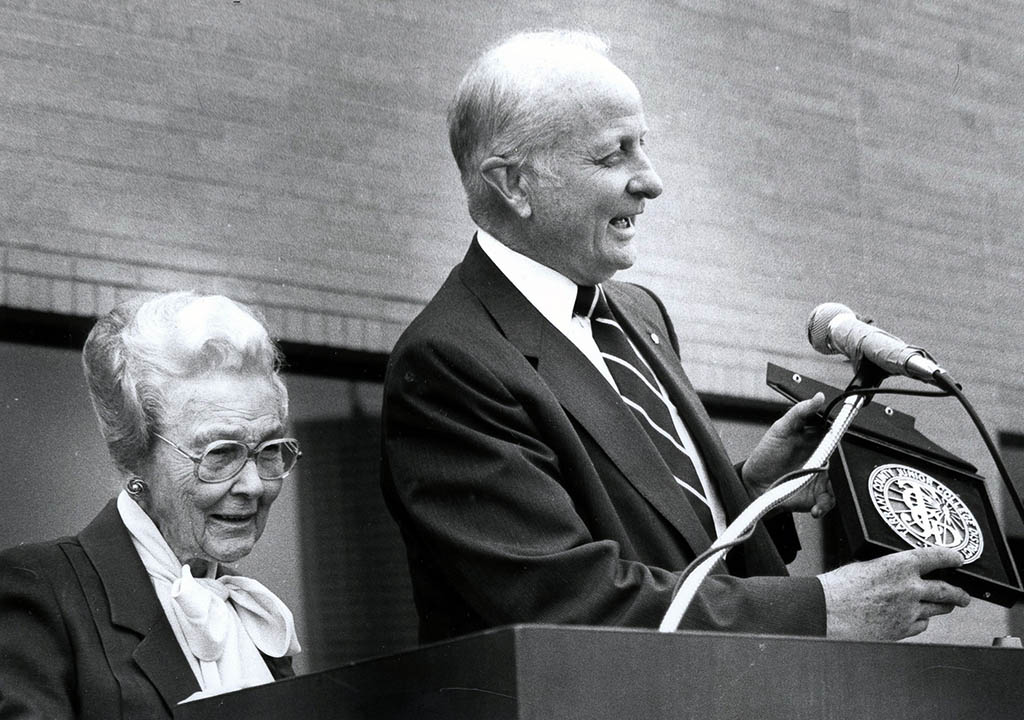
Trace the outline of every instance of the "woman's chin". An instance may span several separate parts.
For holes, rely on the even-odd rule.
[[[237,562],[249,555],[255,544],[255,540],[252,543],[248,543],[243,546],[236,545],[223,548],[218,548],[215,553],[211,553],[216,561],[223,564],[228,564]]]
[[[202,550],[202,557],[208,561],[223,564],[235,563],[249,555],[256,543],[256,538],[251,536],[242,538],[218,538],[213,541],[204,543]]]

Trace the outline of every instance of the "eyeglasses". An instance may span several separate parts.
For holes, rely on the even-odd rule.
[[[191,460],[195,463],[194,474],[198,480],[205,483],[218,483],[225,482],[235,477],[243,468],[249,459],[255,459],[258,477],[264,480],[279,480],[285,478],[295,466],[302,454],[299,448],[297,440],[290,438],[271,439],[260,444],[253,448],[242,442],[224,439],[214,441],[207,445],[199,456],[193,455],[172,441],[155,432],[155,436],[175,449],[178,453]]]

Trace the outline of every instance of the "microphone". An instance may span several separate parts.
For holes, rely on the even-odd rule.
[[[848,307],[839,303],[828,302],[818,305],[812,312],[807,323],[807,333],[810,343],[815,350],[823,354],[844,354],[857,367],[864,358],[887,373],[902,375],[932,383],[937,373],[946,374],[922,348],[912,346],[861,319]]]

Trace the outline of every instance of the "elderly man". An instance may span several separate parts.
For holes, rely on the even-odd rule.
[[[586,34],[552,32],[517,35],[481,56],[460,84],[449,118],[450,140],[478,231],[465,257],[394,348],[385,385],[383,490],[406,542],[423,642],[504,624],[526,622],[656,627],[669,605],[682,571],[745,506],[785,471],[796,469],[808,454],[803,427],[821,407],[821,397],[798,404],[773,425],[737,474],[680,364],[675,333],[660,301],[649,290],[610,279],[635,261],[638,217],[663,188],[644,147],[646,127],[640,94],[629,78],[607,59],[601,40]],[[682,628],[897,639],[923,631],[929,617],[969,603],[963,590],[922,575],[961,563],[957,553],[937,548],[909,551],[813,577],[789,577],[776,546],[792,532],[781,522],[774,541],[764,526],[728,556],[728,564],[705,580],[682,623]],[[791,507],[821,515],[833,504],[827,485],[819,484]]]

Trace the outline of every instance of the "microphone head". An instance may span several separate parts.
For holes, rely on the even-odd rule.
[[[807,322],[807,334],[809,342],[816,351],[823,354],[836,354],[840,352],[831,344],[829,325],[839,315],[846,313],[853,315],[853,311],[842,303],[827,302],[819,305],[811,312]]]

